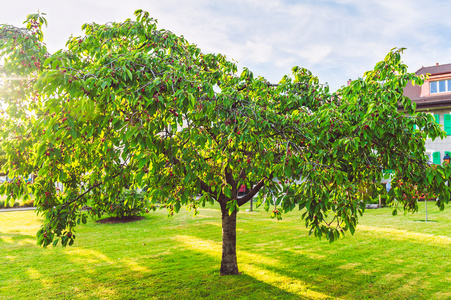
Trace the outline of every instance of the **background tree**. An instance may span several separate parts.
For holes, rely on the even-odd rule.
[[[299,209],[311,234],[334,241],[348,231],[354,233],[359,214],[364,213],[367,190],[376,191],[385,169],[393,169],[393,182],[402,180],[422,193],[439,197],[438,204],[442,210],[451,195],[445,182],[450,174],[448,166],[429,166],[424,155],[424,139],[441,137],[445,135],[430,115],[415,112],[415,104],[401,94],[406,83],[422,84],[423,78],[409,73],[401,60],[402,49],[393,49],[372,71],[333,94],[306,69],[296,67],[276,85],[246,69],[238,76],[236,65],[219,54],[206,54],[180,36],[156,27],[156,21],[138,9],[135,20],[102,25],[93,23],[83,25],[84,35],[68,39],[67,49],[48,54],[42,41],[41,27],[45,22],[41,15],[29,15],[26,30],[3,24],[0,30],[1,54],[5,61],[3,69],[4,77],[22,77],[22,81],[5,80],[2,96],[8,103],[7,116],[3,116],[2,146],[8,154],[7,170],[16,175],[38,173],[36,182],[28,187],[17,176],[14,183],[2,185],[0,189],[12,197],[31,191],[36,195],[37,212],[46,217],[38,235],[38,245],[72,244],[75,238],[74,227],[87,218],[78,208],[89,203],[103,203],[117,196],[125,186],[147,188],[152,201],[160,201],[172,216],[185,204],[196,213],[199,205],[218,202],[222,213],[223,243],[220,274],[238,274],[236,254],[236,221],[239,208],[258,194],[258,202],[268,210],[272,207],[272,217],[281,218],[281,213]],[[416,199],[405,186],[395,184],[390,194],[396,213],[398,204],[408,211],[417,211]],[[238,188],[244,184],[251,190],[247,195],[238,198]],[[64,193],[56,193],[54,182],[64,183]],[[397,111],[398,103],[402,104],[411,118]],[[413,130],[414,123],[422,130]]]
[[[6,157],[6,153],[4,151],[0,150],[0,166],[4,166],[6,163],[7,162]],[[5,172],[1,171],[1,168],[0,171],[0,176],[5,176],[6,174]]]
[[[26,28],[19,28],[9,25],[2,25],[0,32],[0,60],[3,64],[0,68],[0,174],[8,175],[9,171],[13,171],[9,177],[13,178],[15,174],[21,176],[33,173],[35,159],[33,147],[34,146],[33,137],[40,135],[31,131],[35,121],[39,116],[38,102],[39,94],[33,87],[36,79],[41,70],[42,62],[48,55],[43,39],[41,27],[46,21],[40,14],[28,15],[26,22]],[[18,177],[15,183],[17,187],[13,193],[11,187],[7,188],[8,192],[8,201],[13,197],[25,192],[20,183],[24,181]]]

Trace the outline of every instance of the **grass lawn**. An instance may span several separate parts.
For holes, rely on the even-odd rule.
[[[144,220],[123,224],[97,224],[90,219],[87,225],[78,227],[75,245],[71,247],[41,248],[36,246],[35,234],[41,222],[33,211],[0,213],[0,251],[2,261],[0,271],[0,299],[258,299],[451,299],[451,206],[440,213],[431,201],[428,205],[430,222],[424,222],[424,203],[420,203],[420,214],[392,216],[390,209],[367,210],[354,235],[330,244],[326,241],[309,237],[298,212],[287,214],[282,221],[272,220],[262,208],[256,212],[239,212],[237,245],[240,276],[219,276],[221,252],[221,234],[220,211],[214,207],[202,209],[197,217],[184,211],[170,220],[164,210],[148,214]]]

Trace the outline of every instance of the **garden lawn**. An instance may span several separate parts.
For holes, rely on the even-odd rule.
[[[75,246],[65,248],[57,247],[40,248],[36,246],[35,234],[42,221],[33,211],[0,213],[0,252],[2,261],[0,271],[0,299],[258,299],[451,299],[451,206],[441,212],[429,201],[428,208],[430,222],[424,222],[424,203],[420,203],[420,212],[412,215],[391,216],[391,209],[367,210],[354,235],[347,234],[345,238],[331,244],[324,240],[309,237],[298,212],[286,214],[282,221],[271,220],[268,213],[261,209],[255,212],[240,211],[238,215],[237,245],[240,276],[219,276],[221,253],[221,214],[217,207],[205,207],[196,218],[189,212],[183,211],[173,218],[167,218],[167,212],[163,210],[148,214],[144,220],[122,224],[99,224],[89,218],[88,224],[77,227]]]

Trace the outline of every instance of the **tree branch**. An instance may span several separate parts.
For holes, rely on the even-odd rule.
[[[261,179],[251,190],[249,193],[242,197],[237,199],[237,202],[238,206],[242,206],[243,205],[253,198],[258,191],[264,186],[264,181],[266,178],[265,179]]]

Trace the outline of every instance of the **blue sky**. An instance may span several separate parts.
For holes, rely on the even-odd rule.
[[[81,34],[81,24],[88,22],[105,23],[111,21],[122,21],[133,16],[134,9],[148,10],[154,18],[158,19],[159,27],[168,29],[179,35],[183,35],[192,43],[196,44],[205,52],[222,53],[237,61],[240,67],[246,66],[256,75],[260,75],[276,83],[296,65],[310,69],[323,83],[327,82],[333,91],[345,84],[348,79],[355,79],[374,66],[392,47],[407,47],[403,59],[413,73],[422,66],[451,63],[451,20],[449,16],[451,1],[383,0],[316,0],[242,0],[230,1],[200,0],[193,1],[159,0],[17,0],[3,3],[0,13],[0,22],[20,26],[28,13],[45,12],[49,23],[45,39],[50,51],[62,48],[71,34],[77,36]]]

